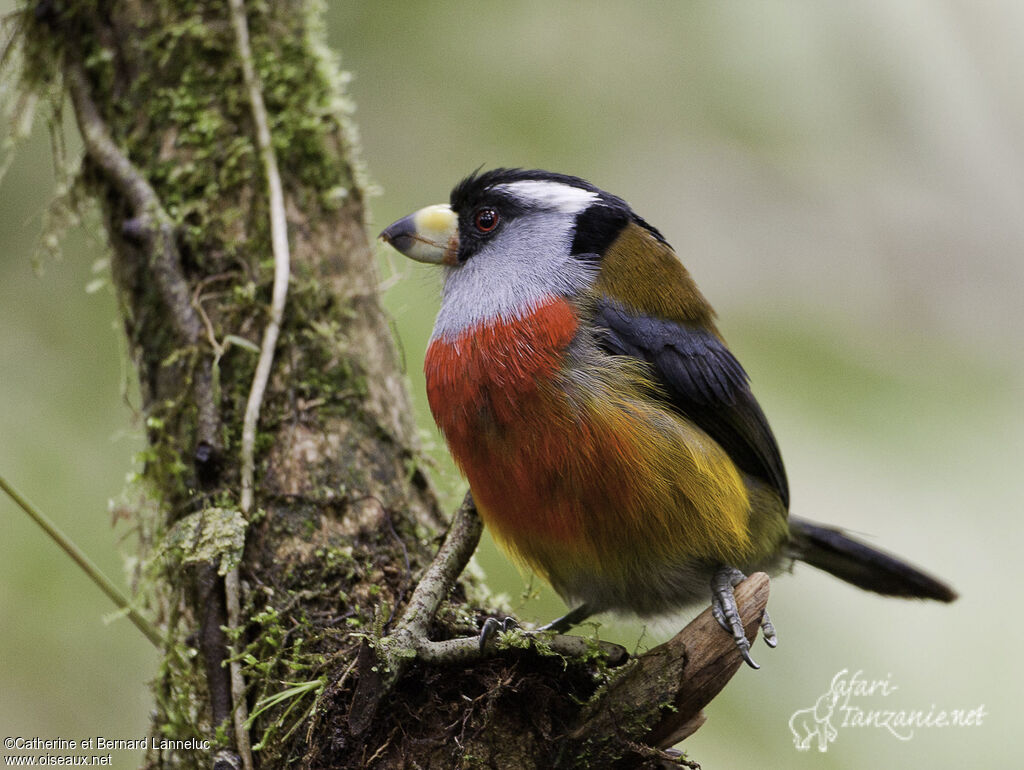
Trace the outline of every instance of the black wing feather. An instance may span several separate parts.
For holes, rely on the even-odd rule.
[[[648,362],[673,407],[703,430],[722,446],[741,470],[768,483],[777,490],[785,505],[789,505],[788,483],[778,446],[766,418],[750,389],[748,377],[742,366],[715,334],[700,326],[633,314],[615,303],[604,301],[596,309],[595,323],[602,332],[601,345],[610,354],[627,355]]]

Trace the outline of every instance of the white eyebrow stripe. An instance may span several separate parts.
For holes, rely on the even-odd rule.
[[[568,185],[560,182],[540,180],[525,180],[496,186],[494,190],[506,193],[528,204],[537,205],[567,214],[574,215],[582,211],[599,199],[599,195],[595,192]]]

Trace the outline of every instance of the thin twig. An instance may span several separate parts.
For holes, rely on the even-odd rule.
[[[287,223],[282,184],[272,143],[267,114],[262,95],[262,87],[254,66],[243,0],[229,0],[231,20],[235,31],[238,53],[256,130],[256,139],[267,182],[272,251],[274,260],[274,277],[270,313],[264,332],[259,356],[244,416],[241,444],[241,510],[247,516],[252,512],[255,461],[254,452],[257,424],[264,395],[269,378],[286,302],[290,267],[290,254],[287,233]],[[238,748],[246,770],[252,770],[253,763],[246,725],[247,719],[243,678],[238,664],[232,656],[231,675]],[[239,578],[236,568],[226,576],[225,584],[230,628],[237,629],[240,621]]]
[[[203,307],[204,290],[212,283],[219,281],[230,280],[236,277],[231,273],[220,273],[215,275],[208,276],[197,282],[192,292],[191,303],[206,331],[206,337],[218,360],[223,355],[227,346],[217,340],[216,333],[211,320]]]
[[[128,599],[102,572],[96,564],[80,549],[43,513],[15,490],[4,478],[0,475],[0,488],[31,518],[44,530],[47,534],[119,608],[126,613],[129,620],[159,649],[164,649],[165,641],[153,624],[133,608]]]
[[[471,495],[468,491],[463,502],[454,515],[443,544],[423,577],[418,583],[400,620],[392,634],[377,641],[375,654],[366,643],[360,650],[360,675],[351,707],[349,722],[354,734],[358,734],[369,725],[382,699],[401,678],[426,641],[427,633],[441,603],[447,596],[478,545],[483,527]],[[433,656],[435,662],[439,662],[438,650],[430,647],[425,654]],[[378,655],[386,659],[383,666],[376,665]]]
[[[407,635],[414,639],[424,638],[441,602],[445,599],[474,552],[482,534],[483,525],[477,513],[471,494],[467,492],[463,502],[455,514],[444,542],[427,571],[417,585],[395,632],[396,636]]]

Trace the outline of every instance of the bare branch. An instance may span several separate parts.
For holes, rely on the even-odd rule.
[[[702,710],[721,690],[744,662],[731,635],[723,631],[708,608],[670,640],[640,656],[610,683],[603,696],[591,702],[581,715],[578,727],[569,738],[586,749],[587,755],[600,759],[603,751],[618,744],[624,734],[641,736],[645,745],[662,749],[668,748],[697,729],[704,721]],[[753,642],[768,600],[769,580],[765,573],[755,573],[737,586],[734,592],[747,638]]]

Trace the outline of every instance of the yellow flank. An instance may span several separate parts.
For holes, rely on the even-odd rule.
[[[605,553],[625,547],[632,557],[639,550],[668,561],[705,560],[741,564],[752,554],[749,533],[750,502],[744,480],[726,452],[695,425],[655,404],[629,393],[611,397],[611,401],[596,400],[590,405],[597,436],[607,436],[616,453],[606,459],[606,473],[614,469],[621,475],[618,483],[627,484],[636,492],[632,505],[617,516],[604,516],[591,519],[590,538]]]
[[[639,225],[629,223],[603,256],[600,274],[595,285],[595,296],[610,296],[624,303],[629,309],[653,317],[676,321],[697,321],[711,324],[714,312],[673,250]]]

